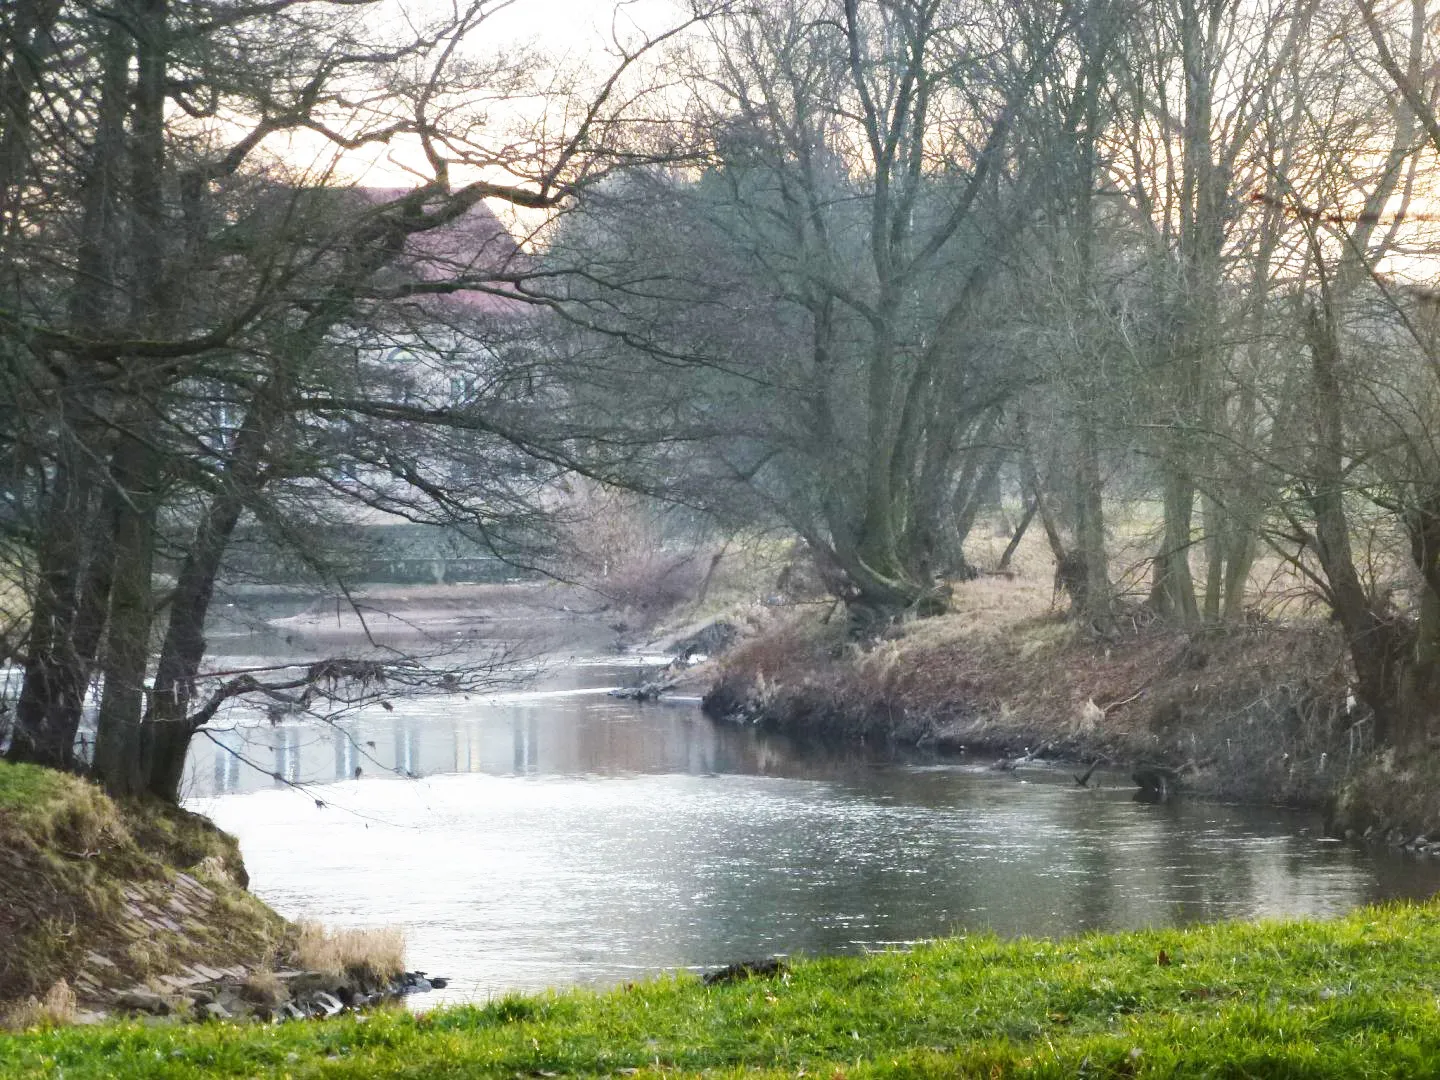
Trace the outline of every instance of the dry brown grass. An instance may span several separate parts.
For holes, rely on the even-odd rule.
[[[1193,787],[1235,796],[1314,802],[1358,762],[1365,749],[1349,731],[1344,704],[1347,679],[1343,643],[1329,622],[1311,617],[1182,629],[1130,617],[1104,640],[1067,616],[1069,603],[1054,594],[1053,560],[1039,532],[1022,543],[1009,577],[989,575],[954,585],[951,611],[942,616],[905,622],[885,633],[886,640],[863,646],[846,640],[841,617],[822,627],[815,609],[796,612],[741,645],[722,660],[724,691],[716,705],[799,734],[893,738],[1007,753],[1022,747],[1114,761],[1159,760],[1196,771]],[[970,560],[984,571],[995,567],[1007,539],[978,529]],[[1130,553],[1150,549],[1142,537]]]
[[[329,930],[316,921],[303,920],[297,924],[296,955],[301,967],[333,976],[349,974],[382,981],[397,978],[404,970],[406,945],[403,930],[396,927],[384,927]]]
[[[51,1027],[71,1024],[75,1021],[77,1000],[74,992],[65,980],[55,982],[42,998],[31,996],[26,1000],[11,1007],[0,1019],[0,1030],[23,1031],[38,1027]]]
[[[1110,559],[1110,578],[1119,596],[1133,602],[1143,600],[1148,593],[1151,563],[1163,531],[1159,504],[1141,499],[1107,505],[1107,548]],[[1313,584],[1293,563],[1262,544],[1248,576],[1246,605],[1274,620],[1301,621],[1324,618],[1323,605]],[[1378,592],[1405,591],[1410,574],[1403,544],[1393,528],[1372,522],[1358,529],[1355,539],[1357,563],[1367,584]],[[1044,611],[1052,606],[1054,560],[1038,521],[1031,526],[1011,562],[1016,581],[1029,585],[1027,601]],[[977,524],[965,546],[971,563],[985,571],[996,567],[1009,540],[1009,527],[1019,510],[1010,506],[1008,514],[998,514]],[[1196,541],[1190,555],[1191,569],[1197,588],[1203,589],[1207,568],[1198,515]],[[1008,596],[1007,603],[1016,603],[1016,597]],[[1064,599],[1055,602],[1063,609]]]
[[[242,985],[241,994],[246,1000],[273,1008],[278,1006],[288,999],[289,993],[282,981],[273,971],[257,971],[249,974]]]
[[[8,869],[0,872],[0,1012],[8,1005],[27,1005],[32,996],[43,1005],[48,989],[86,967],[85,952],[95,951],[118,967],[100,975],[106,985],[142,980],[195,962],[223,968],[240,962],[250,967],[288,941],[289,929],[280,917],[226,879],[208,881],[214,900],[194,907],[181,932],[146,933],[133,940],[135,924],[129,901],[162,908],[175,888],[175,871],[189,871],[209,854],[243,876],[235,841],[195,815],[150,802],[114,803],[93,785],[48,769],[0,763],[0,865]]]
[[[8,770],[0,780],[0,838],[88,857],[102,850],[119,850],[133,847],[133,840],[116,806],[97,785],[65,773]]]

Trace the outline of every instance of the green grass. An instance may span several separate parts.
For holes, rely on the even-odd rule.
[[[787,977],[706,988],[691,976],[665,978],[602,994],[573,992],[503,999],[484,1007],[450,1009],[417,1018],[401,1013],[272,1027],[227,1025],[65,1029],[0,1039],[0,1077],[417,1077],[622,1075],[658,1073],[834,1077],[907,1076],[1171,1077],[1411,1077],[1440,1075],[1440,904],[1363,910],[1331,922],[1239,924],[1051,941],[957,938],[907,952],[798,962]]]
[[[66,785],[66,777],[60,773],[31,766],[15,765],[0,759],[0,814],[20,814],[59,798]]]
[[[61,979],[73,980],[85,952],[96,951],[112,961],[115,978],[127,983],[193,961],[224,967],[241,959],[250,964],[284,948],[290,931],[280,917],[229,879],[244,873],[236,842],[201,817],[152,800],[116,803],[90,782],[52,770],[0,761],[0,1030],[8,1023],[11,1008],[31,996],[42,997]],[[179,869],[202,878],[215,893],[215,903],[184,934],[159,932],[133,943],[125,928],[125,886],[165,888]],[[0,1076],[7,1054],[0,1049]]]
[[[39,847],[87,850],[102,844],[129,842],[129,836],[115,806],[97,787],[74,776],[30,765],[19,765],[0,761],[0,842],[25,842]]]

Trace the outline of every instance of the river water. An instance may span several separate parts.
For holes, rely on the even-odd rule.
[[[983,762],[906,753],[797,746],[781,738],[711,724],[693,701],[638,705],[609,698],[604,690],[631,680],[634,667],[596,661],[554,671],[528,691],[394,703],[328,723],[235,710],[195,744],[187,771],[187,804],[239,837],[254,891],[287,917],[315,917],[332,926],[399,925],[407,931],[411,966],[454,979],[428,1002],[479,1000],[510,990],[619,982],[651,972],[718,965],[770,954],[878,950],[955,932],[1048,935],[1238,918],[1339,913],[1370,900],[1429,896],[1440,889],[1440,864],[1325,841],[1312,815],[1207,803],[1138,804],[1123,776],[1104,777],[1100,790],[1081,789],[1063,768],[998,772]]]

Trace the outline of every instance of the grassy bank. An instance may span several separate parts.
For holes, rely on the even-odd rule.
[[[1164,765],[1180,773],[1182,791],[1206,797],[1324,809],[1335,835],[1363,836],[1426,851],[1440,847],[1440,767],[1427,747],[1406,755],[1374,746],[1366,712],[1353,708],[1350,667],[1343,642],[1332,623],[1310,619],[1252,621],[1185,630],[1130,621],[1104,637],[1067,619],[1035,581],[988,579],[957,586],[952,613],[892,627],[884,640],[862,647],[847,639],[842,616],[827,618],[824,606],[770,615],[767,626],[724,657],[705,703],[710,715],[802,737],[894,741],[994,756],[1037,755],[1113,766]]]
[[[610,1075],[640,1073],[801,1076],[1289,1076],[1293,1077],[1418,1076],[1440,1074],[1440,1010],[1437,1006],[1440,906],[1367,909],[1332,922],[1221,925],[1060,941],[957,938],[901,953],[797,962],[785,976],[709,986],[690,976],[660,979],[601,994],[579,992],[520,998],[414,1017],[399,1012],[317,1023],[66,1029],[0,1039],[0,1077],[410,1077]]]
[[[811,611],[781,619],[727,656],[707,706],[711,713],[797,735],[892,740],[1001,755],[1040,751],[1046,756],[1127,764],[1161,763],[1182,771],[1189,791],[1222,797],[1312,805],[1322,803],[1364,763],[1369,748],[1346,708],[1347,682],[1343,644],[1328,624],[1214,626],[1187,632],[1156,625],[1130,625],[1099,638],[1037,600],[1033,585],[990,579],[957,586],[953,613],[893,627],[887,639],[863,648],[846,640],[842,620]]]
[[[89,782],[58,772],[0,761],[0,1024],[33,997],[63,1010],[67,1001],[104,1003],[116,989],[158,980],[190,964],[218,966],[267,964],[290,947],[292,928],[245,890],[245,874],[236,842],[200,816],[154,802],[115,803]]]

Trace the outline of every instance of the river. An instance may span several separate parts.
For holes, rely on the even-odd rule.
[[[1314,815],[1210,803],[1139,804],[1123,776],[1102,776],[1099,790],[1079,788],[1066,769],[1037,767],[1006,774],[969,759],[858,748],[817,748],[708,722],[694,700],[644,706],[612,699],[603,691],[633,678],[634,664],[575,662],[545,676],[533,689],[374,706],[332,724],[236,709],[196,743],[187,768],[186,803],[239,837],[254,891],[287,917],[315,917],[333,926],[400,925],[407,932],[411,966],[454,980],[428,1003],[481,1000],[511,990],[610,984],[666,970],[694,969],[777,953],[821,953],[888,948],[956,932],[1049,935],[1239,918],[1333,914],[1382,898],[1430,896],[1440,889],[1440,863],[1325,841]]]

